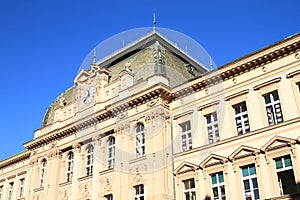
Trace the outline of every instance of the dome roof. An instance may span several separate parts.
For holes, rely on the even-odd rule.
[[[97,64],[100,68],[106,68],[110,70],[110,82],[118,79],[120,71],[122,71],[126,62],[130,62],[132,72],[134,75],[134,82],[137,83],[150,77],[156,74],[162,75],[168,79],[170,87],[174,87],[201,75],[207,72],[209,67],[215,66],[211,58],[204,48],[195,41],[184,34],[168,29],[158,28],[154,30],[151,28],[143,28],[123,32],[112,37],[99,44],[86,58],[82,63],[79,70],[89,71],[91,63]],[[55,110],[62,105],[65,106],[72,104],[76,86],[73,86],[65,91],[55,99],[46,112],[42,124],[42,128],[53,123]],[[123,46],[121,49],[117,50],[121,43],[122,40]],[[182,50],[185,43],[186,51]],[[126,38],[128,45],[124,44]]]

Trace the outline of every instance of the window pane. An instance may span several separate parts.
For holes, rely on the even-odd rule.
[[[276,165],[276,169],[279,169],[283,168],[283,164],[281,159],[276,159],[275,161]]]
[[[259,195],[259,191],[260,190],[256,189],[255,188],[254,193],[255,200],[260,198]]]
[[[224,178],[223,173],[219,173],[218,176],[219,174],[219,183],[223,183],[224,182]]]
[[[290,157],[285,157],[287,158],[284,158],[285,167],[287,167],[292,166],[291,159]]]
[[[242,170],[243,177],[248,176],[249,176],[248,167],[243,167]]]
[[[212,181],[212,184],[216,184],[217,183],[217,179],[216,175],[212,175],[211,177]]]
[[[265,96],[264,95],[265,101],[266,105],[267,104],[271,102],[270,95],[269,94]]]
[[[272,93],[274,101],[279,100],[279,98],[277,90],[273,91]]]
[[[250,175],[252,175],[256,174],[256,170],[254,165],[252,165],[249,167],[250,173]]]
[[[191,188],[195,188],[195,184],[194,179],[190,179],[190,186]]]
[[[214,199],[218,199],[219,198],[218,193],[218,189],[219,188],[215,187],[211,190],[213,190],[213,193]]]
[[[252,178],[253,188],[258,188],[257,178]]]
[[[243,181],[244,183],[244,187],[245,191],[251,190],[250,189],[250,184],[249,180],[245,180]]]
[[[225,194],[225,186],[223,184],[221,187],[220,185],[221,191],[221,195],[224,196]]]

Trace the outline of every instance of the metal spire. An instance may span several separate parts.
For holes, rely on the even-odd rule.
[[[93,62],[95,65],[96,61],[96,48],[94,48]]]
[[[153,30],[156,31],[156,17],[154,12],[153,15]]]

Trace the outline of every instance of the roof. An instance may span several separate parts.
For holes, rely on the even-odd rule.
[[[107,68],[110,72],[110,83],[119,78],[119,73],[124,69],[124,65],[129,61],[131,64],[131,69],[134,76],[134,82],[137,83],[143,80],[145,80],[156,74],[162,75],[168,79],[170,88],[178,85],[200,76],[208,71],[204,65],[192,57],[166,38],[156,31],[153,31],[146,35],[126,46],[97,62],[95,64],[102,68]],[[62,103],[66,106],[72,104],[74,93],[76,86],[72,86],[57,97],[46,111],[42,123],[42,127],[44,127],[52,124],[54,120],[54,112]]]

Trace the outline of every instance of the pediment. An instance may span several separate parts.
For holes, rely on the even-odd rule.
[[[276,149],[294,144],[296,143],[296,140],[289,138],[279,136],[275,136],[270,140],[261,148],[264,152]]]
[[[174,170],[174,174],[176,175],[189,172],[191,171],[195,171],[199,168],[198,165],[193,164],[193,163],[188,162],[184,162],[182,163]]]
[[[200,163],[200,167],[203,168],[204,168],[216,165],[222,164],[226,162],[227,162],[228,159],[225,157],[214,154],[210,154],[209,156]]]
[[[83,82],[88,79],[89,75],[89,72],[84,69],[82,69],[78,74],[75,79],[74,81],[75,83],[82,82]]]
[[[258,154],[260,151],[260,150],[256,148],[243,145],[241,146],[230,155],[229,158],[231,160],[235,160],[250,156]]]

